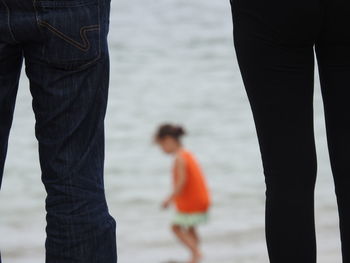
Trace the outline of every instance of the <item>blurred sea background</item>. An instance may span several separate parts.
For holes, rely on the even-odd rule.
[[[118,221],[118,246],[120,263],[146,263],[165,262],[169,260],[185,260],[188,256],[186,250],[180,246],[170,232],[169,222],[173,212],[160,210],[160,203],[170,190],[170,174],[171,158],[163,155],[152,143],[152,137],[156,127],[161,123],[167,121],[183,124],[187,129],[189,134],[185,140],[186,147],[195,153],[201,164],[209,182],[213,198],[213,205],[210,222],[199,229],[203,237],[204,263],[268,263],[264,237],[264,181],[255,130],[252,117],[237,65],[232,42],[232,26],[229,0],[113,0],[110,32],[111,78],[109,108],[106,120],[106,170],[105,181],[110,210]],[[27,79],[22,75],[0,199],[0,246],[4,263],[43,263],[45,234],[44,188],[41,183],[36,141],[34,134],[34,121]],[[341,262],[337,212],[326,144],[322,104],[316,75],[315,105],[315,129],[319,167],[316,197],[316,213],[319,263]]]

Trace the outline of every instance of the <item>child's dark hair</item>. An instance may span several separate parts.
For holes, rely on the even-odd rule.
[[[159,127],[155,135],[155,141],[160,140],[166,137],[171,137],[178,141],[180,141],[181,137],[185,135],[186,133],[186,132],[182,126],[170,124],[168,123],[166,124],[164,124]]]

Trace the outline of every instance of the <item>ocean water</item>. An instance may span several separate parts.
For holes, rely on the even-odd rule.
[[[232,25],[228,0],[113,0],[110,31],[111,79],[109,107],[106,122],[107,129],[106,154],[106,189],[111,213],[118,221],[118,239],[119,263],[144,263],[165,262],[169,260],[185,260],[188,256],[169,231],[169,222],[173,212],[160,210],[160,203],[170,190],[170,174],[171,158],[163,155],[152,143],[153,132],[160,123],[167,121],[183,124],[189,132],[184,143],[198,158],[208,179],[213,197],[213,205],[210,222],[199,230],[203,238],[204,263],[268,263],[264,237],[264,181],[255,131],[249,106],[239,73],[232,44]],[[45,234],[44,188],[41,183],[36,141],[34,135],[34,118],[31,109],[31,99],[26,78],[22,76],[0,199],[0,245],[4,263],[43,263]],[[315,129],[319,166],[316,196],[316,213],[319,263],[340,262],[340,248],[337,213],[325,137],[323,114],[318,82],[316,80],[315,103]]]

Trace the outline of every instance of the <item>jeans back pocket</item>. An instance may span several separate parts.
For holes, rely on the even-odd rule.
[[[100,45],[101,39],[99,0],[65,0],[61,1],[57,0],[53,1],[48,0],[44,1],[37,1],[36,5],[38,25],[44,36],[43,53],[44,58],[48,63],[60,68],[77,69],[98,60],[101,55],[101,49]]]

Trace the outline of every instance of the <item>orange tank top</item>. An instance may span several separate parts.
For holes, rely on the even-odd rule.
[[[199,213],[206,212],[210,205],[210,197],[205,178],[199,165],[193,155],[189,152],[183,149],[180,153],[184,161],[185,165],[186,179],[184,187],[180,193],[175,197],[175,204],[178,211],[182,213]],[[174,183],[176,182],[177,174],[175,168],[173,172],[173,177]]]

